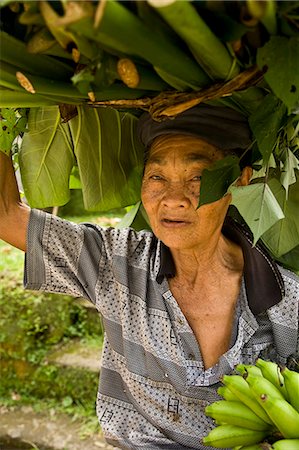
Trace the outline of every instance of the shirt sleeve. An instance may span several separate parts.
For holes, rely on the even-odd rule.
[[[107,230],[92,224],[75,224],[39,210],[31,209],[27,238],[27,252],[25,258],[24,285],[25,289],[39,290],[66,294],[78,297],[84,297],[95,303],[95,290],[97,280],[101,273],[101,267],[108,265],[103,237]],[[116,230],[110,229],[112,234]]]

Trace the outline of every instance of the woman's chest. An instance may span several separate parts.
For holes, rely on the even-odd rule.
[[[215,365],[221,356],[228,351],[231,342],[232,330],[235,317],[235,307],[238,296],[238,292],[229,290],[221,292],[198,292],[198,294],[187,292],[181,290],[173,289],[172,292],[181,310],[193,332],[199,346],[204,365],[206,369]]]

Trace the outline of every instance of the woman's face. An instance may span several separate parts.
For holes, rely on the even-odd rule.
[[[199,138],[180,135],[169,135],[156,139],[152,145],[145,168],[142,185],[142,201],[149,218],[152,229],[155,235],[170,248],[177,249],[190,249],[195,248],[212,233],[222,226],[230,201],[229,194],[218,201],[198,207],[201,177],[203,170],[209,167],[216,161],[224,157],[223,152]]]

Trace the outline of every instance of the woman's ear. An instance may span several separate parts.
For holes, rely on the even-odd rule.
[[[249,166],[245,166],[247,167],[244,167],[240,176],[237,182],[237,185],[241,186],[245,186],[249,185],[253,173],[253,169]]]

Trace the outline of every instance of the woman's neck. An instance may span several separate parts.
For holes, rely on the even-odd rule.
[[[170,249],[173,257],[176,269],[176,279],[190,284],[191,286],[201,282],[212,276],[232,272],[242,273],[244,264],[242,248],[228,239],[224,235],[220,233],[218,237],[214,237],[208,241],[206,240],[195,248],[189,249]]]

